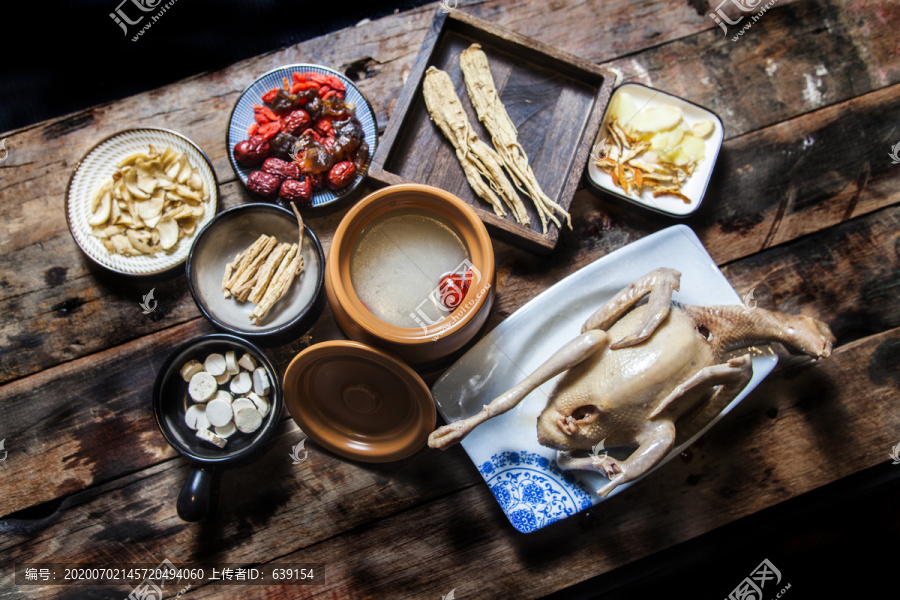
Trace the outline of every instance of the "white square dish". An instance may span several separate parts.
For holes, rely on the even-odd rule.
[[[662,196],[655,198],[650,190],[644,190],[642,194],[628,193],[614,184],[611,176],[596,165],[594,159],[588,161],[588,179],[595,187],[626,200],[664,214],[684,217],[696,211],[702,202],[715,164],[724,139],[724,129],[721,121],[716,114],[700,106],[668,93],[637,83],[625,83],[616,88],[612,96],[595,142],[592,156],[596,156],[596,149],[608,134],[608,124],[611,117],[611,110],[616,104],[620,94],[628,92],[641,110],[666,106],[674,106],[682,111],[685,123],[690,126],[702,121],[712,121],[715,126],[713,133],[706,139],[704,157],[682,188],[682,193],[691,200],[689,204],[674,196]]]
[[[683,303],[702,305],[742,304],[739,297],[689,226],[676,225],[634,242],[582,268],[532,299],[476,344],[434,384],[432,391],[439,412],[448,423],[467,417],[530,374],[564,344],[578,335],[585,320],[613,295],[643,275],[663,266],[681,271],[681,288],[672,298]],[[514,527],[528,533],[604,501],[595,491],[608,482],[601,474],[587,471],[561,471],[556,464],[556,451],[537,443],[536,421],[557,381],[553,377],[529,395],[517,407],[478,426],[461,443]],[[778,358],[768,345],[751,348],[753,373],[750,383],[701,431],[673,449],[654,471],[689,446],[748,395],[776,365]],[[617,487],[610,496],[637,483],[641,479]]]

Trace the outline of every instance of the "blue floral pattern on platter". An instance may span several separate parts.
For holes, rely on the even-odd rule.
[[[506,515],[517,530],[524,533],[531,532],[590,507],[593,503],[590,495],[570,473],[562,471],[553,460],[539,454],[525,451],[509,452],[493,454],[490,459],[477,467]]]

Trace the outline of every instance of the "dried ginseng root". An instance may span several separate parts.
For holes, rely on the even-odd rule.
[[[286,243],[278,244],[274,237],[263,234],[249,247],[237,255],[234,260],[226,266],[222,287],[225,298],[233,296],[240,302],[250,300],[255,306],[249,317],[256,325],[261,325],[272,308],[289,290],[296,275],[302,272],[304,265],[301,251],[303,242],[303,221],[296,207],[292,204],[299,228],[299,243],[292,244]]]
[[[490,133],[494,147],[502,162],[521,191],[532,199],[542,223],[543,233],[547,233],[548,219],[559,227],[560,223],[554,214],[554,210],[564,216],[571,230],[571,218],[568,212],[548,197],[542,190],[528,162],[528,157],[518,141],[518,133],[498,95],[486,56],[479,44],[472,44],[469,48],[462,52],[460,58],[460,66],[463,73],[469,95],[479,119]]]
[[[530,220],[523,205],[512,184],[504,174],[499,156],[486,144],[478,139],[463,109],[452,82],[447,73],[430,66],[426,72],[423,84],[423,93],[426,105],[431,117],[454,147],[459,161],[469,183],[477,195],[491,204],[496,214],[502,216],[506,215],[501,198],[510,209],[518,223],[526,226],[530,224]]]

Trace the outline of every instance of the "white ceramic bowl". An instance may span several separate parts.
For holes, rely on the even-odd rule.
[[[76,166],[70,179],[66,197],[66,213],[69,229],[81,250],[95,263],[105,269],[122,275],[139,276],[157,275],[181,265],[186,260],[194,238],[204,225],[214,218],[218,204],[218,183],[211,163],[200,148],[184,136],[170,130],[151,128],[141,128],[121,131],[101,141],[89,151]],[[112,177],[120,160],[137,152],[147,152],[150,143],[161,150],[167,146],[177,151],[186,153],[193,167],[197,169],[209,192],[209,197],[204,204],[204,216],[198,222],[193,235],[181,238],[171,251],[152,255],[126,256],[109,252],[98,239],[92,235],[88,220],[91,216],[91,202],[98,188]]]
[[[610,108],[616,105],[618,95],[622,93],[630,94],[639,108],[646,109],[664,106],[673,106],[682,110],[686,124],[691,126],[701,121],[709,120],[715,124],[715,130],[705,141],[705,156],[680,191],[692,201],[686,204],[682,199],[672,196],[662,196],[654,198],[652,192],[645,189],[641,195],[633,193],[626,194],[623,189],[614,184],[610,175],[595,165],[593,159],[589,160],[588,169],[588,179],[596,187],[625,200],[658,212],[679,217],[685,217],[696,211],[702,203],[711,175],[724,139],[724,130],[720,118],[714,113],[700,106],[681,98],[639,83],[625,83],[616,88],[612,96],[603,119],[600,130],[594,144],[594,148],[604,140],[608,134],[607,126],[610,119]]]

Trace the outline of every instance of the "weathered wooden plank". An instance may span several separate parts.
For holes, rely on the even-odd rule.
[[[898,173],[887,155],[890,144],[881,147],[870,140],[888,138],[892,124],[900,120],[900,84],[730,140],[724,146],[703,207],[686,222],[693,227],[717,262],[721,264],[898,202]],[[44,269],[41,284],[31,291],[0,299],[0,312],[18,316],[0,325],[0,381],[7,381],[199,316],[181,276],[157,287],[158,310],[143,316],[138,303],[155,283],[105,282],[88,273],[69,278],[85,261],[68,235],[19,251],[13,259],[26,267],[11,271],[12,276],[35,268]],[[495,314],[502,318],[555,281],[628,242],[669,225],[672,221],[623,204],[609,196],[584,190],[577,194],[573,206],[575,231],[564,231],[560,246],[550,259],[540,259],[495,241],[500,277]],[[307,219],[327,250],[342,212]],[[237,182],[222,186],[223,207],[231,207],[247,200],[247,193]],[[97,335],[97,322],[104,322],[103,336]],[[848,125],[847,113],[854,115],[855,126]],[[64,325],[67,336],[56,334]]]
[[[182,270],[163,281],[138,282],[109,276],[96,270],[86,270],[87,261],[78,250],[69,235],[50,239],[46,244],[30,246],[17,253],[18,267],[9,272],[11,277],[20,276],[25,272],[36,270],[42,273],[42,286],[0,299],[0,311],[15,318],[6,319],[0,326],[0,382],[16,379],[60,363],[78,358],[199,317],[200,313],[192,299]],[[307,217],[306,222],[321,241],[326,254],[341,214]],[[229,208],[249,200],[247,193],[237,181],[222,186],[222,208]],[[153,312],[144,314],[139,302],[153,288],[157,306]]]
[[[716,112],[724,122],[726,138],[742,134],[900,82],[900,58],[896,51],[895,28],[900,19],[900,7],[888,0],[866,3],[835,1],[818,1],[787,4],[780,2],[770,9],[735,42],[718,27],[699,34],[671,41],[632,56],[618,58],[602,64],[620,75],[620,81],[637,81],[689,99]],[[750,18],[745,16],[742,22],[729,28],[731,33],[747,24]],[[714,8],[721,3],[711,1],[708,6]]]
[[[299,466],[290,465],[289,446],[298,440],[296,430],[282,430],[260,463],[225,475],[218,528],[180,523],[174,513],[174,499],[185,468],[180,459],[165,462],[143,478],[128,478],[102,494],[73,505],[44,522],[45,528],[29,539],[18,537],[7,522],[0,522],[8,535],[0,543],[5,561],[111,562],[124,560],[153,562],[166,557],[174,562],[324,562],[328,586],[292,589],[298,597],[409,598],[436,597],[455,588],[458,594],[482,598],[535,598],[623,565],[883,461],[900,426],[900,415],[893,406],[899,384],[894,367],[900,343],[898,328],[840,347],[829,360],[801,362],[768,378],[740,407],[716,426],[680,460],[673,461],[631,489],[590,510],[533,534],[521,535],[511,528],[485,485],[467,485],[475,473],[458,448],[445,453],[425,451],[397,464],[359,467],[317,451]],[[240,590],[249,598],[273,598],[275,588],[249,586]],[[196,598],[222,597],[222,587],[207,585],[191,591]],[[34,590],[34,598],[65,598],[64,587]],[[834,444],[834,432],[860,443]],[[374,517],[372,526],[359,526]]]
[[[197,318],[126,344],[43,371],[0,388],[0,416],[9,456],[3,466],[6,485],[0,501],[0,516],[78,491],[176,455],[159,433],[152,414],[151,395],[157,371],[171,351],[181,343],[216,330],[205,319]],[[265,350],[281,375],[295,354],[310,344],[342,337],[327,307],[321,320],[304,336],[292,342]],[[48,473],[62,471],[66,476],[50,480],[30,476],[34,473]]]
[[[312,545],[332,535],[397,512],[472,484],[471,464],[460,451],[449,457],[438,452],[422,451],[403,461],[376,465],[346,461],[307,441],[308,457],[294,466],[290,449],[306,437],[289,418],[284,420],[259,458],[251,464],[225,471],[220,482],[214,533],[210,523],[191,524],[180,521],[175,512],[176,499],[187,473],[187,461],[177,457],[142,471],[140,478],[129,475],[102,487],[102,494],[89,490],[69,498],[63,507],[35,522],[20,518],[0,519],[0,545],[4,560],[52,560],[76,549],[63,550],[57,538],[60,534],[83,549],[78,560],[112,560],[124,539],[129,540],[128,560],[156,559],[159,553],[183,556],[189,554],[205,561],[262,561],[288,553],[301,546]]]
[[[682,460],[674,461],[630,490],[597,507],[534,534],[521,535],[511,529],[486,487],[479,485],[383,521],[371,528],[356,530],[278,559],[282,561],[311,561],[325,563],[329,586],[318,597],[382,598],[388,595],[399,598],[437,597],[453,588],[460,597],[497,598],[537,598],[719,527],[883,461],[895,440],[892,434],[900,424],[900,414],[892,407],[900,384],[893,366],[900,350],[900,332],[894,330],[842,348],[829,361],[809,362],[771,377],[745,401],[740,410],[724,419]],[[198,589],[197,598],[213,598],[222,589],[208,585]],[[842,431],[842,439],[867,440],[857,444],[833,444],[834,431]],[[247,598],[265,598],[267,590],[247,588]],[[866,371],[870,377],[855,376]]]
[[[239,89],[257,74],[285,62],[307,60],[332,65],[356,65],[359,54],[376,57],[360,87],[377,104],[381,123],[402,84],[402,69],[409,67],[433,12],[423,8],[401,16],[390,17],[243,62],[220,72],[199,76],[161,89],[23,130],[7,139],[10,155],[3,165],[2,196],[16,201],[0,202],[0,218],[8,225],[0,239],[0,309],[16,317],[6,320],[0,333],[0,381],[7,381],[183,321],[198,314],[188,299],[183,280],[165,289],[169,299],[155,315],[135,321],[136,302],[150,287],[97,284],[66,229],[61,201],[72,166],[94,142],[126,125],[154,125],[177,129],[195,141],[209,154],[222,181],[223,206],[230,206],[250,199],[234,181],[221,133]],[[833,126],[818,139],[816,121],[786,124],[774,138],[752,138],[753,143],[777,141],[795,171],[788,171],[794,189],[780,190],[775,182],[783,181],[785,161],[776,156],[758,157],[767,150],[753,146],[727,144],[709,196],[729,197],[735,193],[747,203],[722,213],[703,210],[692,222],[719,261],[733,260],[762,246],[800,235],[819,225],[805,211],[792,230],[779,214],[790,216],[798,205],[807,206],[826,196],[835,196],[824,225],[835,222],[840,202],[857,204],[848,214],[862,214],[871,200],[877,206],[895,202],[896,184],[886,173],[885,150],[865,141],[890,137],[885,127],[896,121],[895,109],[868,108],[869,99],[884,100],[881,92],[863,97],[863,105],[841,104],[821,113]],[[864,86],[858,79],[832,80],[829,102],[896,81],[896,55],[883,50],[892,7],[851,10],[852,19],[839,10],[837,19],[824,9],[798,15],[774,12],[765,17],[766,27],[753,29],[775,39],[780,26],[813,27],[805,36],[779,36],[803,44],[803,52],[782,48],[775,55],[782,61],[774,73],[783,78],[797,71],[789,56],[837,56],[855,66],[859,61],[842,53],[870,48],[874,60]],[[548,13],[541,5],[518,4],[515,10],[501,9],[498,2],[469,7],[475,13],[509,27],[533,23],[522,33],[583,56],[603,60],[580,34],[586,15],[598,7],[585,4]],[[603,211],[582,213],[577,237],[563,235],[562,247],[589,240],[584,253],[559,256],[561,266],[548,273],[547,283],[616,247],[608,242],[631,240],[668,223],[636,212],[605,207]],[[634,50],[707,29],[693,38],[722,35],[707,17],[667,3],[660,6],[632,8],[666,19],[672,30],[650,35],[661,26],[653,19],[640,19],[629,25],[628,48]],[[693,59],[698,50],[680,41],[630,56],[623,65],[646,55],[656,61]],[[765,221],[758,221],[757,199],[751,195],[760,181],[759,169],[764,169],[766,189],[797,195],[777,196],[785,208],[773,208]],[[740,112],[763,115],[754,127],[797,112],[761,104]],[[823,19],[843,40],[856,41],[830,52],[832,42],[817,33],[816,21]],[[726,66],[716,63],[717,72],[733,72],[755,58],[728,54]],[[756,97],[755,80],[729,82],[740,97]],[[705,235],[706,219],[721,220],[722,240]],[[843,135],[853,142],[854,152],[833,156],[822,148],[843,147]],[[836,117],[849,108],[859,109],[874,122]],[[103,313],[110,335],[96,336],[95,317]],[[323,235],[333,230],[332,219],[319,226],[313,218],[314,228]],[[868,159],[860,165],[845,162],[863,151]],[[798,176],[804,172],[825,180],[811,184]],[[703,79],[697,72],[683,71],[683,81]],[[805,38],[811,36],[822,51],[811,52]],[[522,263],[549,264],[518,253]],[[607,4],[609,16],[626,9]],[[756,239],[773,222],[779,226],[766,232],[762,242]],[[55,334],[64,322],[69,336]],[[806,134],[791,138],[796,125]],[[600,248],[590,240],[602,233]],[[836,159],[841,169],[826,170]],[[579,193],[576,204],[591,196]],[[746,39],[733,46],[750,47]],[[599,20],[608,28],[611,17]],[[895,87],[883,92],[897,95]],[[772,85],[788,85],[778,79]]]
[[[149,401],[156,370],[173,346],[212,328],[204,321],[198,319],[116,348],[34,375],[0,388],[0,418],[11,454],[3,469],[8,469],[12,484],[0,500],[0,516],[71,493],[172,456],[153,425]],[[791,313],[806,313],[831,323],[840,344],[900,326],[900,304],[896,300],[900,279],[895,245],[900,224],[900,206],[894,206],[798,241],[757,254],[726,266],[724,272],[741,295],[753,290],[759,306]],[[329,310],[307,337],[269,352],[281,373],[295,353],[307,345],[340,336]],[[488,329],[501,320],[509,304],[531,289],[520,289],[493,314]],[[29,472],[55,472],[64,467],[68,477],[55,481],[26,477]],[[508,293],[509,281],[498,277],[498,304]],[[134,439],[144,440],[148,448],[141,447]],[[61,409],[60,397],[69,402]],[[102,440],[102,446],[90,440]]]

